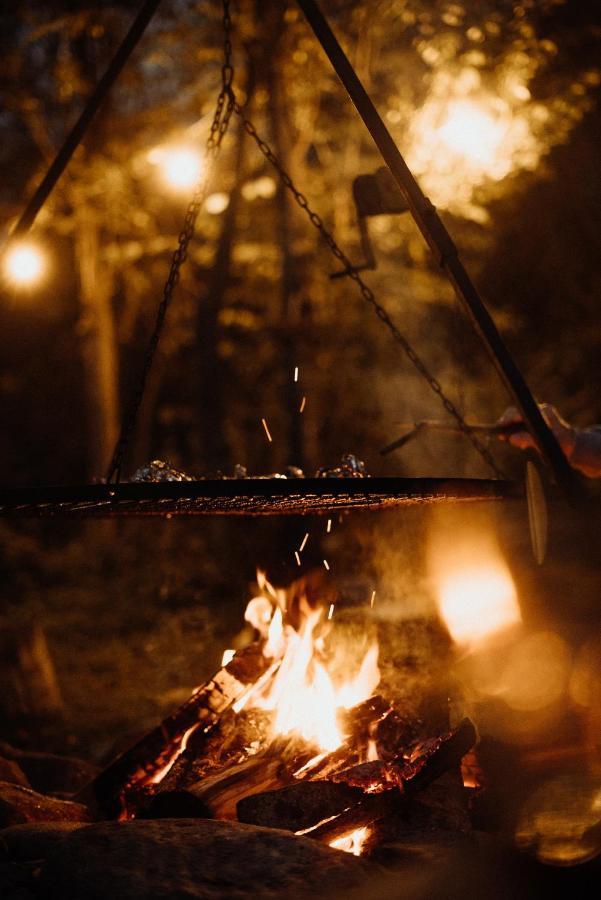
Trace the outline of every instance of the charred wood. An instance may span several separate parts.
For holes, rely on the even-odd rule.
[[[314,827],[324,820],[339,815],[352,806],[356,805],[362,798],[361,790],[325,781],[318,782],[299,782],[277,790],[255,794],[243,798],[237,804],[237,816],[239,821],[250,824],[261,825],[298,832]]]
[[[130,789],[151,782],[169,763],[180,746],[185,735],[192,729],[207,733],[218,721],[220,716],[254,684],[269,668],[269,661],[262,655],[262,644],[255,643],[241,651],[205,685],[196,689],[184,704],[107,767],[88,785],[80,793],[77,798],[94,806],[106,817],[115,817],[121,812],[121,796]]]
[[[285,765],[280,759],[261,756],[251,758],[241,763],[234,764],[218,774],[205,778],[183,790],[167,791],[156,795],[145,814],[146,818],[189,817],[235,819],[237,803],[243,798],[252,794],[265,792],[283,786],[289,782],[292,776],[288,773]]]
[[[334,818],[324,820],[314,828],[302,832],[308,837],[328,844],[337,839],[345,836],[357,829],[370,826],[394,812],[398,804],[398,794],[391,792],[372,795],[363,795],[361,800]]]

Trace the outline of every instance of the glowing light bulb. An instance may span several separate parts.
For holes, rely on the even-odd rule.
[[[177,190],[189,189],[195,186],[201,177],[204,166],[202,155],[194,148],[182,146],[174,147],[157,147],[150,151],[147,156],[150,163],[159,166],[164,180],[172,189]]]
[[[4,258],[3,265],[5,275],[10,282],[19,286],[31,286],[39,281],[45,270],[45,263],[43,255],[37,246],[30,243],[19,243],[11,247]]]

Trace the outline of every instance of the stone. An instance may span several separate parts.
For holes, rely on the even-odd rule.
[[[30,787],[28,780],[23,771],[17,762],[0,756],[0,781],[2,781],[27,787]]]
[[[273,829],[217,820],[164,819],[99,823],[74,830],[61,840],[43,868],[40,884],[39,900],[82,900],[105,900],[117,897],[121,900],[174,900],[226,900],[239,900],[243,898],[322,897],[348,890],[380,871],[375,865],[312,840]]]
[[[16,762],[24,773],[30,785],[33,789],[42,793],[59,793],[64,794],[75,793],[94,778],[99,771],[98,767],[84,760],[78,758],[49,753],[25,751],[14,747],[4,742],[0,742],[0,755],[8,760]]]
[[[90,817],[87,808],[81,804],[46,796],[24,787],[6,782],[0,782],[0,829],[15,825],[34,822],[70,821],[89,821]]]
[[[0,843],[4,856],[12,862],[26,862],[36,860],[42,860],[48,858],[75,829],[86,827],[86,823],[76,822],[58,821],[15,825],[4,829],[0,833]]]

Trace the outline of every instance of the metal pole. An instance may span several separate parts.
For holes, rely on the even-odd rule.
[[[483,302],[459,258],[455,245],[431,202],[422,192],[379,114],[319,8],[314,0],[298,0],[299,5],[368,130],[403,194],[416,223],[442,269],[446,273],[474,328],[486,347],[503,381],[515,400],[544,458],[552,469],[557,483],[569,493],[575,493],[579,483],[553,433],[548,427],[528,386],[498,331]]]
[[[81,141],[100,105],[122,70],[157,9],[162,0],[146,0],[139,12],[109,65],[86,104],[81,114],[69,133],[41,182],[31,198],[12,231],[5,245],[25,235],[31,228],[37,215],[59,179]]]

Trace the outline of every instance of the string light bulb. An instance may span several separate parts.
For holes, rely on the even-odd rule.
[[[40,281],[46,268],[46,263],[40,248],[30,242],[19,242],[10,247],[3,258],[3,269],[5,277],[11,284],[21,287],[31,287]]]

